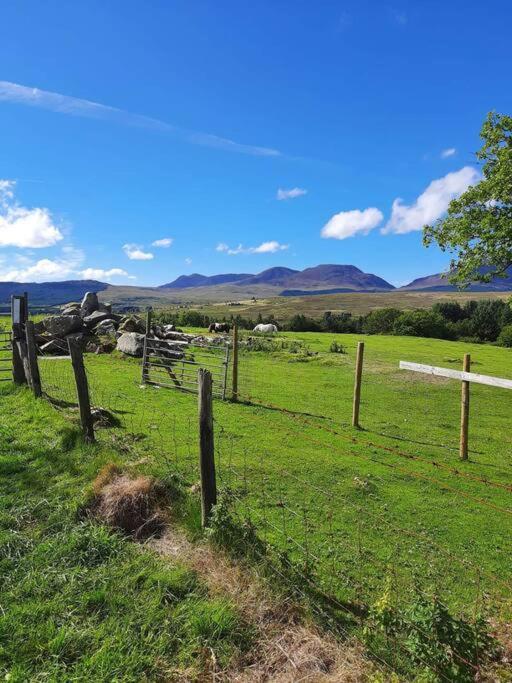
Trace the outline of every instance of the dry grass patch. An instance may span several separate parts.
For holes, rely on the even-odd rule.
[[[100,471],[93,484],[93,497],[87,508],[87,514],[101,521],[107,525],[137,540],[142,540],[161,535],[165,529],[166,519],[164,507],[170,503],[168,493],[160,483],[152,477],[146,476],[132,477],[125,473],[117,465],[108,465]]]
[[[341,643],[308,621],[300,607],[288,600],[272,593],[264,582],[251,570],[236,564],[222,552],[204,543],[195,545],[189,542],[183,534],[174,529],[168,529],[160,539],[151,540],[151,545],[160,555],[179,558],[192,568],[206,584],[210,594],[229,598],[247,624],[251,624],[255,631],[255,638],[252,646],[226,669],[220,671],[213,660],[209,665],[209,680],[227,683],[295,683],[302,680],[311,683],[361,683],[369,680],[376,670],[365,656],[362,646],[355,642]]]

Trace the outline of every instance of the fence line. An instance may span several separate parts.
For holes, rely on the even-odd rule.
[[[417,553],[419,549],[403,540],[411,539],[444,558],[449,557],[474,572],[474,579],[466,577],[460,594],[474,610],[473,623],[489,603],[500,604],[501,595],[486,595],[481,584],[482,574],[510,590],[511,583],[449,550],[427,535],[397,526],[384,509],[375,510],[368,504],[357,504],[345,492],[341,497],[334,480],[330,488],[322,488],[295,473],[282,467],[270,469],[258,446],[252,449],[261,453],[257,461],[244,445],[244,439],[223,426],[222,415],[212,422],[210,395],[212,372],[203,373],[199,382],[202,418],[199,423],[204,442],[200,450],[209,466],[199,468],[196,419],[179,412],[191,409],[186,395],[174,406],[172,415],[164,414],[158,401],[166,393],[144,383],[140,386],[140,366],[126,361],[127,377],[133,368],[132,384],[120,384],[121,389],[108,385],[101,372],[102,364],[123,362],[87,356],[82,367],[87,386],[87,397],[95,415],[95,434],[100,441],[109,439],[118,449],[150,454],[171,469],[195,482],[202,469],[203,525],[207,524],[215,499],[216,485],[207,486],[209,468],[215,466],[220,489],[235,501],[234,512],[243,524],[245,519],[254,524],[264,543],[263,560],[270,548],[278,559],[274,569],[286,579],[295,574],[317,595],[354,618],[354,624],[345,630],[348,637],[368,626],[368,609],[382,589],[382,578],[392,574],[397,602],[409,600],[411,588],[428,599],[430,592],[417,583],[414,571],[425,581],[428,567],[419,562],[416,567],[407,553]],[[253,398],[251,402],[271,408],[302,427],[299,438],[325,450],[334,446],[304,432],[311,428],[359,447],[363,445],[431,466],[462,479],[510,493],[512,486],[483,478],[436,461],[361,438],[362,431],[350,436],[327,425],[328,418],[319,423],[313,415],[306,416],[268,401],[264,403]],[[44,394],[59,408],[78,416],[77,386],[69,357],[61,360],[40,359],[41,383]],[[455,488],[445,481],[360,453],[346,453],[336,444],[335,453],[362,459],[399,472],[403,475],[438,487],[473,503],[509,515],[512,510]],[[241,366],[240,378],[234,367],[231,378],[232,398],[240,402],[247,398],[243,380],[244,357],[238,358],[238,345],[231,358]],[[237,411],[240,417],[261,424],[263,416],[242,405]],[[355,375],[354,407],[357,392],[358,409],[361,397],[362,351]],[[453,658],[476,672],[479,667],[454,648]],[[398,536],[381,547],[372,545],[377,535]],[[295,439],[297,432],[276,422],[272,427]],[[430,556],[434,580],[444,560]],[[338,520],[333,517],[333,501],[343,508]],[[396,647],[409,655],[407,647],[397,638]],[[300,502],[290,501],[296,491],[301,491]],[[382,503],[369,491],[367,501]],[[82,419],[82,428],[92,430],[92,421],[88,424]],[[229,380],[225,364],[224,395]],[[426,638],[417,623],[409,625]],[[431,663],[422,663],[443,677]],[[377,660],[380,656],[378,648],[372,654]],[[301,585],[293,585],[293,590],[302,591]],[[236,409],[226,404],[224,412]],[[242,468],[238,467],[242,447]],[[162,424],[164,415],[170,426]],[[214,447],[213,428],[217,431]],[[321,604],[313,606],[322,612]]]

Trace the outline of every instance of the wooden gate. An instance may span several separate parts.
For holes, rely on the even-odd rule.
[[[214,344],[200,338],[191,341],[171,340],[163,340],[145,335],[142,371],[142,383],[177,389],[198,393],[198,368],[206,369],[210,371],[213,381],[213,395],[224,400],[226,396],[230,355],[230,346],[228,341],[219,337],[219,343]]]
[[[0,330],[0,381],[12,381],[12,335],[11,331]]]

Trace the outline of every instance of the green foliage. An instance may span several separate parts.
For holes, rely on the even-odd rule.
[[[301,314],[297,314],[292,317],[287,326],[287,330],[297,332],[312,331],[320,331],[321,328],[318,322]]]
[[[350,312],[334,313],[326,310],[320,322],[320,329],[323,331],[338,333],[351,333],[358,332],[360,328],[360,324],[358,319],[354,319]]]
[[[429,681],[449,680],[461,683],[471,683],[474,679],[476,667],[495,658],[498,651],[497,643],[488,631],[488,626],[484,619],[478,617],[473,623],[453,616],[437,596],[418,592],[406,606],[399,607],[394,601],[392,583],[388,575],[383,595],[371,606],[369,613],[369,624],[364,631],[371,640],[372,629],[380,630],[388,637],[396,639],[410,655],[416,676],[414,680]]]
[[[344,345],[339,342],[335,340],[333,340],[329,348],[330,353],[342,354],[346,354],[346,350]]]
[[[495,341],[499,335],[501,329],[503,325],[511,322],[512,314],[510,307],[500,300],[489,300],[487,301],[479,301],[475,307],[471,317],[471,322],[472,332],[483,341]]]
[[[436,302],[432,307],[432,311],[442,316],[446,320],[453,323],[459,322],[467,318],[470,313],[457,302],[452,302],[449,301],[445,302]]]
[[[441,315],[432,311],[424,310],[415,310],[413,311],[403,311],[396,319],[393,326],[393,333],[397,335],[425,337],[448,338],[448,331],[446,323]]]
[[[512,323],[503,327],[501,331],[497,340],[498,344],[503,347],[512,348]]]
[[[475,185],[470,187],[458,198],[451,201],[446,217],[424,228],[424,242],[427,246],[436,242],[443,251],[453,252],[451,281],[464,285],[474,280],[489,281],[495,275],[504,276],[512,261],[512,117],[490,112],[481,129],[482,146],[477,155],[478,160],[483,163],[483,178]]]
[[[362,331],[366,334],[388,334],[392,332],[396,319],[400,316],[401,312],[400,310],[393,308],[383,308],[372,311],[364,317],[362,324]]]

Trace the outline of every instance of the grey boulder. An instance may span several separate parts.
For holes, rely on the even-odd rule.
[[[144,335],[134,332],[126,332],[121,335],[117,341],[117,350],[127,355],[138,357],[142,357],[144,345]]]
[[[105,319],[96,326],[94,330],[95,334],[101,336],[115,336],[116,332],[116,328],[114,322],[110,319]]]
[[[110,314],[107,312],[103,312],[98,310],[83,318],[83,323],[89,327],[93,327],[99,323],[110,318]]]
[[[73,305],[65,308],[62,310],[61,315],[67,316],[72,315],[80,315],[80,306],[78,303],[77,305]]]
[[[46,332],[57,337],[61,337],[81,329],[83,325],[82,320],[79,315],[56,315],[54,316],[50,316],[44,319],[44,325]]]
[[[99,304],[97,294],[93,292],[87,292],[84,296],[81,304],[80,313],[83,318],[85,318],[98,309]]]
[[[141,334],[145,332],[145,327],[144,323],[140,320],[132,316],[124,318],[119,326],[119,330],[122,332],[137,332]]]

